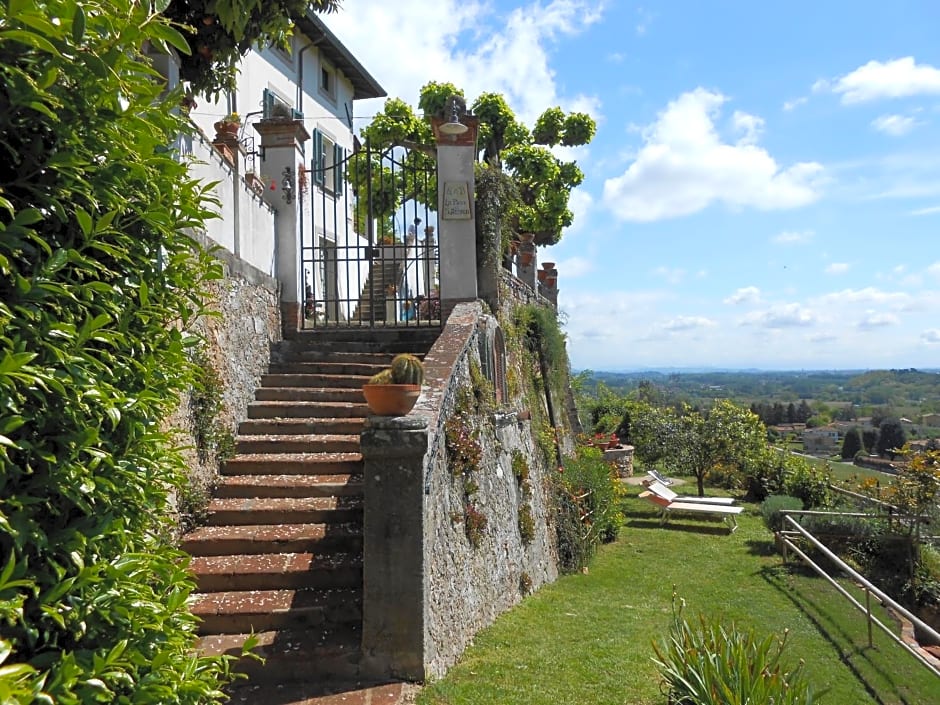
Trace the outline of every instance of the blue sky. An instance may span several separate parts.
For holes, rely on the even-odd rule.
[[[547,106],[590,112],[598,121],[598,134],[589,146],[568,151],[587,175],[571,200],[576,221],[557,246],[540,252],[540,259],[558,262],[560,297],[573,367],[600,370],[670,367],[801,369],[940,367],[940,41],[940,2],[769,2],[677,0],[657,3],[556,1],[539,3],[405,0],[349,0],[341,14],[324,19],[390,93],[416,104],[419,87],[431,79],[461,85],[470,99],[484,91],[500,91],[527,125]],[[366,118],[382,104],[357,103],[357,114]]]

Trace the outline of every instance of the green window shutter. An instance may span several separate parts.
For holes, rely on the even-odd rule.
[[[333,162],[334,168],[333,181],[334,193],[338,196],[343,195],[344,181],[344,162],[345,150],[339,145],[334,144],[333,151]]]
[[[325,156],[323,153],[323,138],[322,134],[319,130],[315,130],[313,134],[314,166],[314,175],[313,173],[314,182],[322,186],[325,184]]]
[[[266,119],[271,117],[273,113],[273,108],[275,100],[275,95],[269,89],[265,88],[263,91],[263,113],[262,117]]]

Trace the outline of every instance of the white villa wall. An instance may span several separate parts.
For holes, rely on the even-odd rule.
[[[267,275],[275,276],[274,257],[275,212],[246,185],[240,174],[236,172],[204,136],[196,135],[182,139],[181,154],[194,158],[189,171],[192,176],[205,182],[216,182],[211,194],[220,202],[212,208],[218,213],[219,218],[208,221],[205,235],[214,242]]]
[[[215,134],[214,123],[230,112],[237,112],[243,122],[239,135],[250,154],[239,158],[238,172],[254,171],[266,185],[273,180],[280,184],[282,174],[268,173],[260,154],[252,155],[251,151],[257,151],[260,140],[252,125],[263,118],[263,97],[266,90],[272,92],[291,107],[303,112],[303,125],[311,135],[318,131],[349,154],[353,151],[352,123],[354,87],[338,68],[333,67],[334,95],[330,96],[320,90],[321,50],[298,32],[291,56],[271,47],[251,52],[242,60],[237,90],[214,101],[200,99],[199,104],[191,113],[191,118],[209,139]],[[309,256],[322,239],[340,246],[365,247],[368,242],[353,231],[351,202],[346,188],[340,198],[323,191],[308,174],[308,193],[302,194],[297,184],[297,197],[302,199],[301,244]],[[261,236],[261,223],[243,224],[250,225],[252,237],[241,243],[242,251],[259,268],[274,275],[274,235]],[[367,262],[350,261],[341,265],[336,277],[338,289],[331,296],[355,298],[358,292],[345,292],[345,282],[365,281],[369,271]],[[320,273],[307,265],[305,275],[319,297],[324,297],[325,287]],[[220,184],[218,196],[223,202],[223,218],[234,195],[234,184]],[[308,169],[312,167],[314,143],[312,138],[303,145],[303,160]],[[236,244],[232,232],[222,232],[212,238],[229,249]],[[282,204],[278,193],[264,195],[275,210]],[[342,315],[349,316],[352,312],[345,306]]]

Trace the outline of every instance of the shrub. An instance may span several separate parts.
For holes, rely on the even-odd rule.
[[[581,447],[576,458],[565,459],[563,471],[557,478],[555,496],[556,529],[562,570],[568,572],[579,570],[587,564],[599,543],[615,540],[622,519],[621,502],[623,490],[610,464],[603,461],[601,454],[597,449]]]
[[[710,619],[700,616],[698,628],[694,628],[681,616],[681,606],[677,608],[674,597],[673,620],[668,636],[658,645],[654,643],[655,662],[664,680],[671,703],[682,705],[748,705],[757,703],[779,705],[812,705],[814,698],[811,688],[802,673],[802,662],[788,671],[783,661],[788,632],[778,639],[774,634],[759,640],[752,631],[743,631],[732,623],[727,629],[716,616]]]
[[[803,509],[803,503],[801,499],[786,495],[772,495],[767,497],[761,505],[761,512],[764,522],[768,529],[776,533],[783,528],[783,515],[781,512],[787,510],[799,510]]]
[[[169,493],[183,486],[186,468],[161,426],[192,381],[193,368],[185,350],[196,342],[185,332],[202,310],[206,283],[222,271],[187,233],[202,228],[210,215],[204,192],[169,149],[186,125],[175,113],[181,95],[164,93],[140,47],[186,44],[181,35],[151,11],[151,4],[121,0],[45,0],[0,4],[0,338],[0,625],[0,699],[8,702],[209,704],[226,699],[218,687],[226,679],[227,661],[195,656],[197,622],[186,606],[194,585],[181,552],[173,545]]]
[[[783,490],[788,495],[800,498],[803,502],[805,509],[829,506],[831,502],[829,486],[831,475],[828,470],[822,471],[811,465],[806,459],[792,455],[787,457],[785,474],[783,480]]]

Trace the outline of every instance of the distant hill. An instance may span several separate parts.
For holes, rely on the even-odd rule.
[[[617,393],[628,393],[644,383],[655,386],[664,397],[685,399],[692,403],[705,402],[715,398],[730,398],[742,403],[764,400],[785,402],[812,399],[830,402],[848,402],[860,406],[888,406],[924,412],[940,410],[940,369],[781,371],[735,370],[682,371],[675,369],[619,371],[588,371],[583,374],[584,389],[591,394],[599,382]]]

